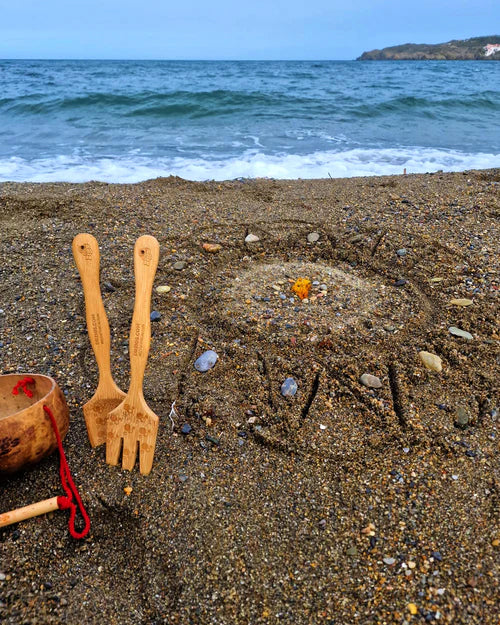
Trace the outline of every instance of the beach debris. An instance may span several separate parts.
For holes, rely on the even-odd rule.
[[[473,338],[472,334],[468,332],[454,326],[452,326],[448,328],[448,329],[451,334],[457,336],[464,338],[468,340],[472,340]]]
[[[173,268],[178,271],[181,271],[187,266],[187,262],[185,261],[178,261],[174,263]]]
[[[171,286],[165,285],[161,285],[156,288],[156,292],[159,294],[165,294],[171,291]]]
[[[442,362],[440,357],[436,355],[426,351],[420,351],[418,355],[421,361],[427,369],[433,371],[438,372],[442,372]]]
[[[286,378],[281,387],[281,394],[286,397],[290,397],[295,395],[297,391],[297,382],[291,377]]]
[[[124,491],[127,496],[128,496],[132,493],[133,489],[131,486],[126,486],[125,488],[124,486]]]
[[[310,280],[306,278],[298,278],[292,286],[291,289],[301,300],[307,299],[311,288],[312,284]]]
[[[219,357],[217,353],[213,350],[207,350],[195,361],[194,365],[195,369],[201,372],[205,372],[213,368],[217,361]]]
[[[360,383],[369,388],[381,388],[382,384],[381,380],[377,377],[367,373],[365,373],[360,376]]]
[[[177,412],[176,413],[175,405],[176,401],[173,401],[169,415],[168,415],[172,425],[172,431],[174,430],[175,426],[174,417],[178,418],[179,416]]]
[[[260,238],[256,235],[249,233],[245,238],[245,243],[254,243],[260,241]]]
[[[210,253],[215,253],[219,252],[222,248],[222,245],[218,244],[210,243],[203,243],[202,248],[206,251]]]
[[[309,243],[314,243],[318,241],[320,237],[319,233],[315,232],[312,232],[307,235],[307,239]]]
[[[155,310],[156,311],[152,311],[150,315],[150,321],[153,322],[159,321],[161,318],[161,313]]]
[[[464,298],[462,299],[454,299],[450,300],[450,304],[462,307],[467,307],[473,304],[473,301],[469,299]]]

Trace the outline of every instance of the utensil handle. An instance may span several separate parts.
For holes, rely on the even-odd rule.
[[[152,289],[159,258],[159,243],[153,236],[145,235],[137,239],[134,250],[134,269],[136,288],[134,309],[131,329],[129,346],[131,369],[130,392],[138,392],[142,398],[142,389],[144,374],[150,346],[151,334],[150,308]]]
[[[97,240],[89,233],[80,233],[74,239],[72,245],[73,254],[81,279],[84,292],[88,333],[98,366],[100,379],[99,383],[105,380],[113,384],[110,367],[110,328],[102,300],[99,281],[100,265],[100,255]]]
[[[6,526],[37,516],[53,511],[58,509],[58,496],[45,500],[20,508],[1,514],[0,515],[0,527]]]

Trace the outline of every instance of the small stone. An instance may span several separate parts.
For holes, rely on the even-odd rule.
[[[248,234],[245,238],[245,243],[254,243],[260,241],[260,238],[256,235],[252,234]]]
[[[152,311],[150,315],[150,318],[151,322],[155,322],[160,320],[161,318],[161,313],[160,313],[157,311]]]
[[[426,351],[420,351],[418,355],[421,361],[427,369],[433,371],[438,372],[442,372],[442,363],[441,359],[436,355]]]
[[[472,334],[459,328],[452,326],[448,328],[448,329],[451,334],[457,336],[464,338],[468,340],[472,340],[473,338]]]
[[[461,429],[466,429],[469,423],[469,415],[467,411],[464,407],[461,406],[457,408],[457,413],[456,426]]]
[[[159,294],[163,294],[167,293],[171,291],[171,287],[167,285],[161,285],[156,288],[156,292]]]
[[[415,603],[409,603],[407,606],[407,608],[410,613],[410,614],[415,615],[418,613],[418,609]]]
[[[220,445],[220,439],[217,438],[210,435],[206,435],[205,438],[207,441],[218,446]]]
[[[314,232],[307,234],[307,238],[308,242],[313,243],[317,242],[318,241],[320,237],[319,233],[315,232]]]
[[[115,288],[110,282],[106,281],[107,282],[103,282],[103,284],[105,291],[110,292],[110,293],[115,291],[116,290]]]
[[[473,304],[473,301],[469,299],[452,299],[451,301],[450,299],[450,304],[462,307],[467,307]]]
[[[407,280],[405,279],[399,279],[394,282],[394,286],[399,287],[404,286],[407,282]]]
[[[382,384],[381,380],[377,377],[367,373],[366,373],[362,375],[361,374],[360,381],[364,386],[371,388],[381,388]]]
[[[281,387],[281,394],[286,397],[290,397],[295,395],[297,391],[297,382],[293,378],[289,377],[283,383]]]
[[[201,355],[195,362],[194,365],[195,369],[201,372],[205,372],[214,367],[219,357],[217,353],[213,350],[208,350]]]
[[[6,579],[6,575],[2,572],[0,572],[0,581],[4,581]]]
[[[385,557],[384,559],[383,557],[383,562],[388,565],[390,566],[394,565],[396,561],[395,558],[389,557]]]
[[[183,483],[188,480],[188,476],[184,474],[180,474],[179,476],[179,480]]]
[[[413,561],[409,561],[407,564],[408,568],[410,569],[414,569],[416,567],[416,563]]]
[[[173,268],[178,271],[180,271],[184,269],[187,265],[187,262],[185,261],[178,261],[174,263]]]
[[[358,551],[356,546],[351,546],[353,547],[348,548],[346,552],[348,556],[356,556]]]
[[[404,248],[400,248],[402,249],[398,249],[396,253],[399,257],[403,257],[407,255],[407,250]]]
[[[494,547],[499,547],[500,545],[500,539],[498,538],[491,540],[491,545]]]
[[[210,253],[215,253],[219,252],[222,248],[222,245],[218,244],[208,243],[204,243],[202,246],[204,250]]]
[[[190,425],[188,424],[183,424],[181,428],[181,433],[186,435],[190,433],[192,429]]]

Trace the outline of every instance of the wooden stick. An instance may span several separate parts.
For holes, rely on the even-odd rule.
[[[12,524],[40,515],[53,511],[58,510],[58,496],[45,500],[20,508],[1,514],[0,515],[0,527],[3,527]]]

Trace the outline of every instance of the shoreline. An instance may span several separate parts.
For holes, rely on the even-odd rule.
[[[70,430],[63,443],[70,467],[92,521],[90,536],[78,543],[69,537],[63,510],[0,530],[0,617],[5,624],[106,623],[292,624],[385,622],[406,625],[416,619],[448,623],[494,625],[498,570],[498,390],[500,337],[497,324],[500,193],[500,169],[445,173],[293,180],[259,179],[193,182],[170,176],[135,184],[85,183],[0,183],[0,372],[43,373],[57,379],[70,407]],[[151,306],[161,317],[152,325],[152,339],[144,385],[145,400],[161,418],[154,463],[149,477],[106,465],[104,448],[90,448],[81,409],[96,389],[97,369],[87,335],[81,282],[71,254],[71,241],[78,232],[91,232],[100,244],[102,294],[111,329],[113,374],[121,389],[128,389],[128,339],[134,296],[132,249],[138,235],[153,234],[161,247]],[[29,470],[0,480],[0,513],[60,494],[56,454]],[[215,367],[204,374],[194,370],[194,359],[210,348],[220,356]],[[304,276],[314,284],[307,304],[292,296],[291,283]],[[442,360],[442,372],[427,370],[417,354],[430,351]],[[292,398],[281,395],[281,384],[292,376],[299,388]],[[359,380],[364,373],[379,378],[380,387],[366,386]],[[471,334],[472,340],[450,333],[451,326]],[[221,246],[213,253],[203,248],[204,242]],[[175,400],[175,430],[168,416]],[[450,303],[458,299],[472,300],[468,307]],[[169,293],[157,293],[157,286],[170,286]],[[246,244],[249,233],[260,239]]]

